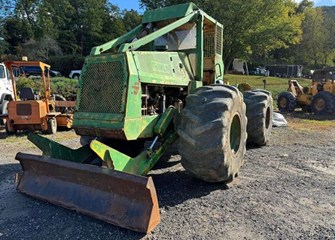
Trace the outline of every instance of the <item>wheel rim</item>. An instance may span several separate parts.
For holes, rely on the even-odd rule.
[[[288,100],[284,97],[282,98],[281,98],[279,102],[279,106],[283,109],[286,108]]]
[[[321,98],[317,98],[314,103],[314,106],[317,111],[322,111],[325,107],[326,105],[326,101],[325,103],[324,99]]]
[[[269,106],[266,111],[265,125],[266,129],[268,129],[270,125],[271,114],[270,116],[271,113],[270,108]]]
[[[235,155],[238,151],[240,146],[241,136],[241,123],[240,118],[238,114],[236,114],[233,118],[230,128],[230,144],[231,150]]]

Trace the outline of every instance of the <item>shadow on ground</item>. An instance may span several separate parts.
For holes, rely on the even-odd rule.
[[[315,114],[302,111],[295,111],[291,113],[282,113],[285,118],[289,117],[301,119],[316,120],[320,121],[325,120],[335,120],[335,115],[315,115]]]
[[[199,198],[207,195],[214,191],[219,190],[226,190],[229,188],[227,184],[223,183],[210,183],[199,180],[193,177],[189,174],[182,168],[180,164],[181,160],[177,150],[176,145],[172,145],[167,151],[165,155],[161,159],[155,166],[152,170],[158,170],[149,173],[150,176],[152,176],[156,189],[159,201],[160,207],[171,207],[182,203],[190,199]]]
[[[29,132],[25,131],[20,131],[15,134],[10,136],[21,137],[25,137],[27,136]],[[5,138],[9,137],[6,132],[7,131],[0,131],[0,139],[7,139]]]
[[[162,174],[152,175],[155,185],[159,201],[160,207],[172,207],[182,203],[187,200],[202,197],[207,195],[214,191],[219,190],[227,190],[228,186],[223,183],[209,183],[196,179],[192,177],[184,171],[177,171],[175,172],[167,172]]]

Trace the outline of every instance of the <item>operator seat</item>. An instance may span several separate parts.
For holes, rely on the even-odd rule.
[[[20,94],[19,95],[21,100],[35,100],[35,96],[32,88],[30,87],[27,87],[23,88],[20,90]]]

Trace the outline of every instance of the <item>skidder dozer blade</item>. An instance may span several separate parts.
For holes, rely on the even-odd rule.
[[[21,192],[36,198],[44,200],[91,216],[118,226],[132,230],[146,233],[151,231],[160,221],[158,202],[154,185],[151,178],[134,175],[92,165],[76,163],[44,156],[31,155],[31,154],[18,153],[15,158],[20,161],[23,171],[18,184],[17,189]]]

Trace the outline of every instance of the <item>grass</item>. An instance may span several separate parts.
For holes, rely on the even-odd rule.
[[[266,79],[266,87],[265,89],[271,92],[274,100],[276,101],[279,93],[284,92],[282,91],[287,91],[288,87],[288,80],[290,79],[284,78],[271,77],[259,76],[255,76],[237,75],[227,74],[229,75],[225,75],[225,79],[228,80],[229,84],[236,86],[237,85],[241,83],[248,83],[253,88],[263,89],[264,85],[263,80]],[[300,85],[305,86],[309,86],[311,82],[311,79],[298,79]]]
[[[303,114],[298,114],[302,116],[298,116],[297,117],[298,113],[295,118],[293,115],[289,120],[289,126],[291,129],[303,131],[307,132],[314,131],[321,131],[319,132],[326,131],[333,131],[334,127],[335,127],[334,120],[332,119],[327,119],[327,117],[321,118],[319,115],[318,119],[307,119],[311,117],[317,117],[312,114],[309,114],[305,113]]]

